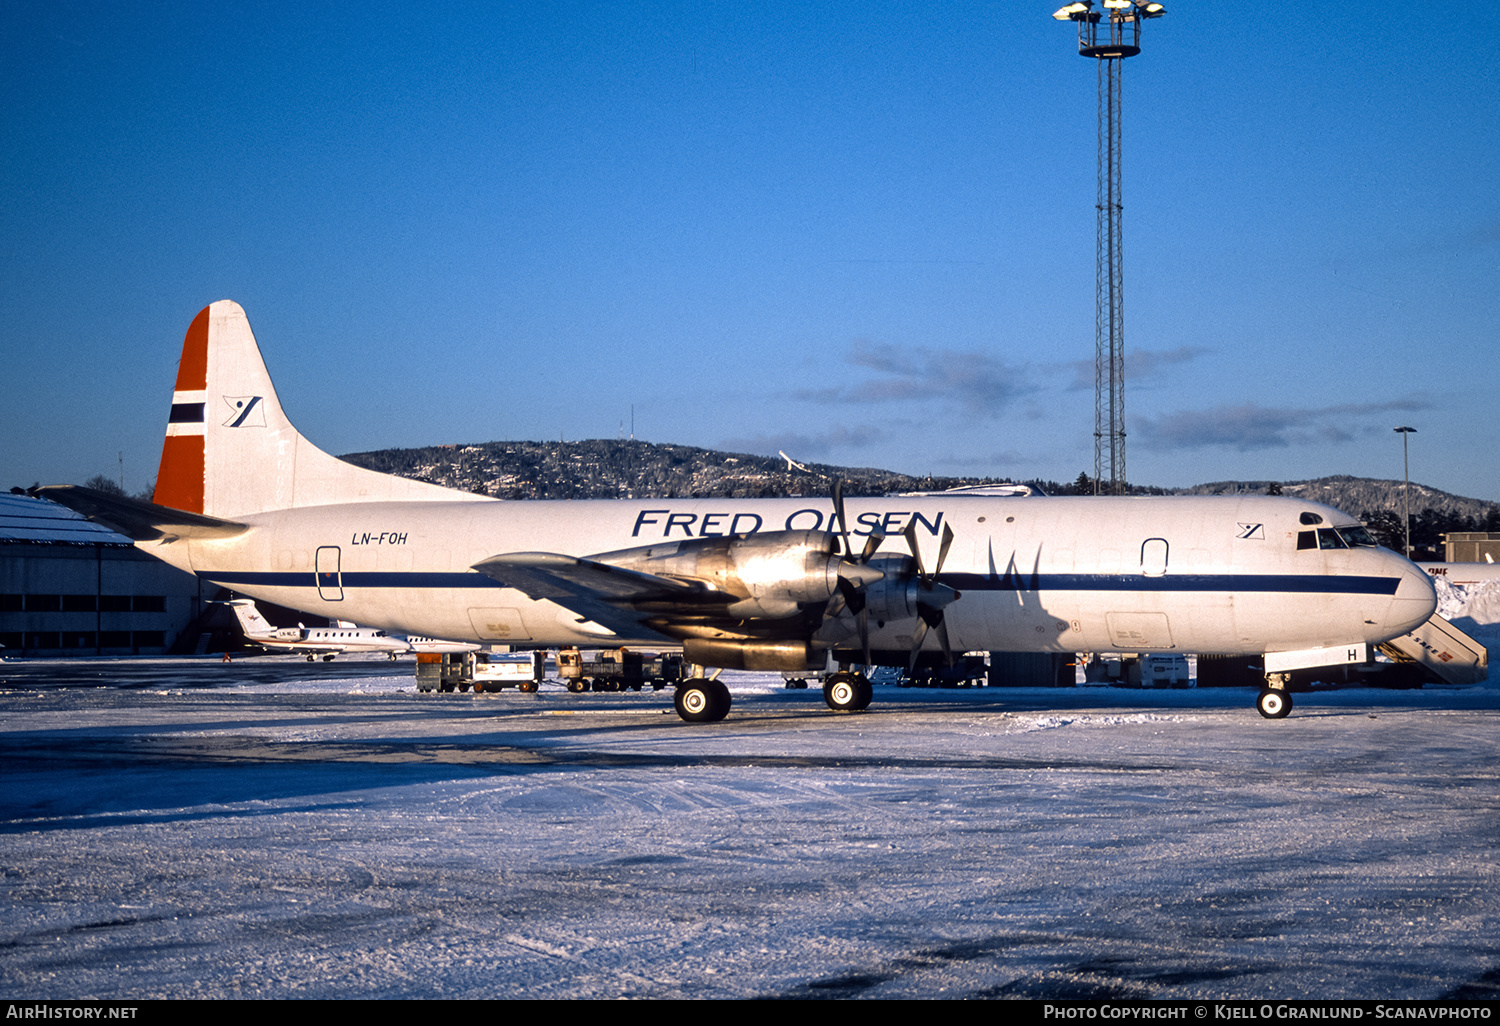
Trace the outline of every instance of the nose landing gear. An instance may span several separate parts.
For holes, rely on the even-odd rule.
[[[1266,674],[1266,686],[1261,690],[1256,703],[1257,709],[1264,718],[1271,719],[1284,718],[1290,714],[1293,704],[1289,690],[1290,676],[1285,673]]]

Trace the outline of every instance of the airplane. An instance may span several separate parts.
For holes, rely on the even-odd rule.
[[[331,661],[339,654],[346,652],[384,652],[394,661],[399,655],[412,651],[412,646],[405,640],[390,636],[383,630],[356,626],[353,622],[338,620],[333,626],[325,628],[309,628],[300,623],[294,628],[277,628],[266,620],[251,599],[230,599],[225,604],[232,608],[248,641],[265,649],[282,649],[292,653],[305,654],[310,663],[320,654],[325,661]]]
[[[1474,562],[1466,563],[1445,563],[1425,562],[1419,564],[1430,577],[1444,580],[1453,585],[1469,586],[1500,580],[1500,564],[1489,561],[1483,563]]]
[[[1279,720],[1291,711],[1289,670],[1369,660],[1369,648],[1426,623],[1436,608],[1435,586],[1416,565],[1377,544],[1353,516],[1290,496],[1053,497],[972,493],[847,498],[835,486],[831,498],[502,501],[352,466],[318,449],[295,429],[280,404],[244,310],[233,301],[217,301],[196,315],[184,338],[153,502],[110,496],[78,486],[46,486],[37,492],[126,534],[141,549],[202,579],[267,601],[406,633],[520,647],[680,646],[694,673],[675,690],[675,710],[690,723],[723,720],[732,702],[719,670],[818,670],[834,659],[847,668],[824,679],[824,701],[835,712],[860,712],[872,701],[867,667],[948,658],[965,651],[1211,653],[1262,659],[1267,681],[1255,704],[1263,717]]]
[[[460,642],[417,635],[408,635],[406,639],[412,651],[421,654],[461,654],[480,651],[483,646],[470,642]]]

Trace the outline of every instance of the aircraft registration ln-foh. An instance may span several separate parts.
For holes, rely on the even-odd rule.
[[[1354,518],[1326,506],[1284,497],[1026,497],[964,493],[812,499],[497,500],[359,468],[330,456],[300,436],[284,413],[243,309],[221,300],[200,311],[185,335],[153,502],[123,499],[74,486],[49,486],[38,491],[131,537],[139,548],[206,581],[288,607],[403,633],[522,647],[677,645],[699,673],[677,687],[676,710],[691,722],[723,719],[732,699],[714,669],[809,671],[835,659],[848,668],[824,682],[826,703],[837,712],[859,711],[872,697],[862,666],[910,664],[965,651],[1195,653],[1263,657],[1268,679],[1257,706],[1268,719],[1288,714],[1287,670],[1368,660],[1370,647],[1424,625],[1436,608],[1434,586],[1420,568],[1377,544]]]

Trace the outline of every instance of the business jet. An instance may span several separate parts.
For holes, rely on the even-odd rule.
[[[461,654],[479,651],[483,647],[477,643],[467,642],[461,642],[418,635],[408,635],[406,639],[412,651],[418,654]]]
[[[295,429],[283,410],[244,311],[235,302],[219,300],[196,315],[183,342],[153,503],[114,497],[76,486],[48,486],[38,492],[128,535],[143,550],[204,580],[266,601],[405,633],[519,647],[680,646],[695,675],[676,688],[676,711],[688,722],[721,721],[732,700],[718,670],[807,671],[836,661],[847,668],[825,679],[824,700],[835,712],[858,712],[872,700],[867,667],[945,658],[967,651],[1214,653],[1262,659],[1267,679],[1256,706],[1267,719],[1290,713],[1289,670],[1369,660],[1369,648],[1426,623],[1436,608],[1434,585],[1418,567],[1375,543],[1356,519],[1324,505],[1283,497],[1057,497],[967,494],[810,499],[662,499],[585,501],[501,501],[355,467],[319,450]]]
[[[351,622],[339,620],[333,626],[325,628],[309,628],[299,623],[295,628],[278,628],[267,621],[251,599],[233,599],[225,603],[234,610],[246,639],[261,648],[305,654],[310,663],[320,655],[326,662],[345,652],[383,652],[392,660],[412,650],[412,646],[404,639],[389,636],[385,630],[357,626]]]

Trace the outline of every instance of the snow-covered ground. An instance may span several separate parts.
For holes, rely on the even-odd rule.
[[[774,676],[732,675],[736,707],[722,724],[687,725],[672,714],[669,694],[416,694],[406,667],[368,659],[316,665],[278,657],[225,664],[204,660],[51,661],[47,676],[101,686],[41,687],[17,665],[0,666],[0,827],[4,833],[0,987],[7,997],[615,997],[890,996],[1411,997],[1494,993],[1500,970],[1500,693],[1489,687],[1300,694],[1290,719],[1261,720],[1248,690],[982,689],[920,692],[881,686],[867,714],[834,716],[816,691],[785,691]]]
[[[573,695],[552,684],[536,695],[417,694],[407,665],[360,657],[327,664],[274,656],[225,664],[210,659],[56,660],[0,664],[1,991],[9,998],[290,997],[975,997],[1496,997],[1500,977],[1500,686],[1300,694],[1290,719],[1266,722],[1252,710],[1253,690],[979,689],[921,692],[881,686],[867,714],[831,715],[816,690],[787,691],[773,675],[728,674],[736,704],[724,723],[689,726],[672,714],[669,692]],[[1450,613],[1495,652],[1500,631],[1471,595],[1445,593]]]

